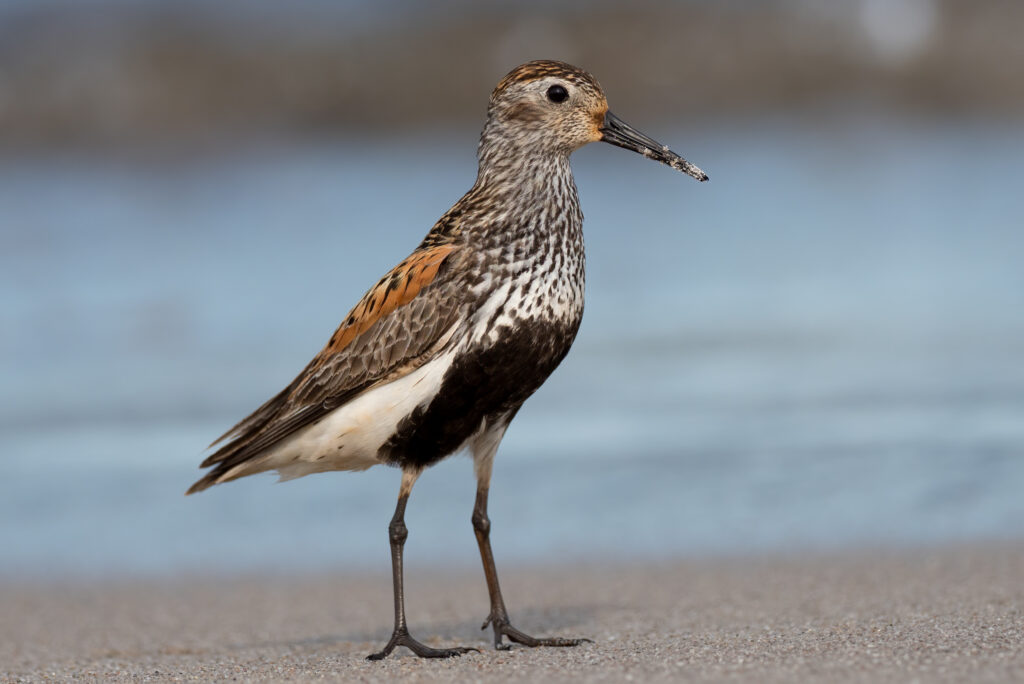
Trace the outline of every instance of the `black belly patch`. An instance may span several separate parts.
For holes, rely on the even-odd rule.
[[[399,423],[395,433],[379,450],[380,458],[391,465],[427,467],[452,453],[478,430],[483,420],[506,414],[514,415],[526,399],[535,392],[565,357],[575,337],[579,324],[561,325],[549,322],[531,321],[518,323],[515,328],[505,331],[499,341],[491,347],[468,351],[456,359],[446,373],[437,396],[428,405],[419,407]]]

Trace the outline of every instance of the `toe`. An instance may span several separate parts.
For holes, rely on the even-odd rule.
[[[529,647],[574,647],[586,642],[593,643],[591,640],[583,638],[565,638],[557,637],[537,638],[529,635],[516,629],[510,625],[506,625],[503,631],[505,635],[511,640],[522,645]]]
[[[472,652],[479,652],[478,649],[470,647],[463,647],[453,647],[452,648],[436,650],[436,655],[433,654],[429,657],[437,657],[444,658],[460,656],[465,653]]]

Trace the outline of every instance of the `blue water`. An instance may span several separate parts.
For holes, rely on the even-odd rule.
[[[651,558],[1024,537],[1024,152],[1024,126],[864,117],[724,122],[679,130],[646,127],[707,170],[713,181],[703,185],[620,149],[593,145],[574,156],[588,243],[588,305],[581,334],[569,358],[519,415],[499,452],[490,507],[498,562],[553,562],[567,558]],[[272,475],[254,477],[184,498],[207,443],[290,380],[320,346],[364,289],[412,248],[435,220],[473,181],[475,131],[384,141],[257,142],[248,148],[110,159],[85,153],[0,159],[0,575],[283,571],[337,566],[387,568],[386,528],[397,492],[397,470],[326,474],[278,485]],[[476,563],[469,518],[473,497],[472,464],[458,456],[427,472],[417,485],[408,512],[410,563]]]

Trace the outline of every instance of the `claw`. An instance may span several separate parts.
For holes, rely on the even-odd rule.
[[[477,648],[460,646],[443,649],[434,649],[413,639],[407,631],[396,631],[382,650],[367,656],[367,660],[374,661],[381,660],[387,656],[398,646],[404,646],[418,656],[425,658],[447,658],[461,655],[468,652],[479,652]]]
[[[550,647],[573,647],[585,643],[594,643],[593,640],[585,638],[565,638],[557,637],[537,638],[529,635],[513,627],[507,619],[496,619],[489,615],[480,629],[485,629],[490,623],[494,628],[494,643],[496,650],[509,650],[511,645],[502,643],[502,637],[507,636],[510,641],[529,647],[545,646]]]

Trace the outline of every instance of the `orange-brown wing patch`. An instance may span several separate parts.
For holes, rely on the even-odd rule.
[[[439,245],[416,251],[384,276],[356,305],[332,336],[321,355],[326,355],[339,352],[360,335],[367,331],[378,321],[415,298],[421,290],[434,280],[442,264],[454,249],[454,245]]]

